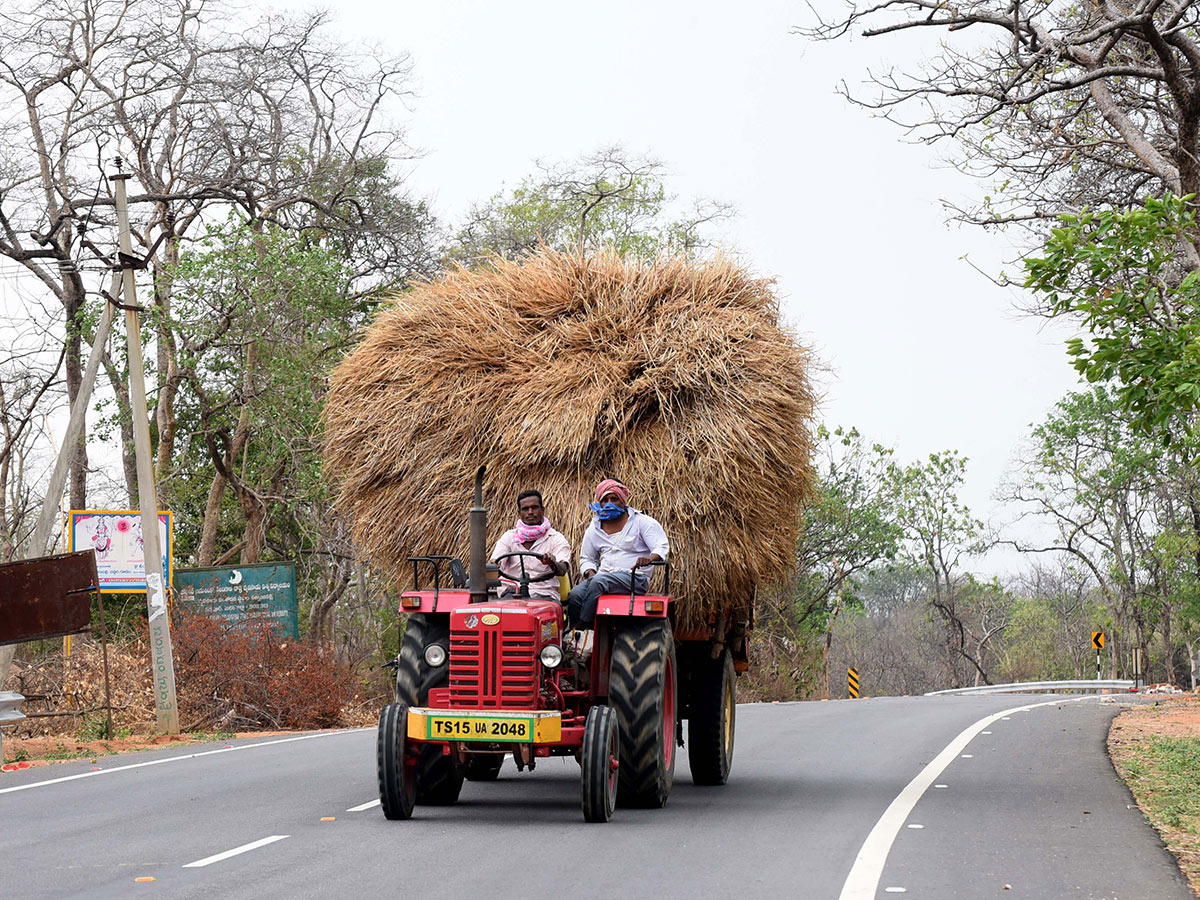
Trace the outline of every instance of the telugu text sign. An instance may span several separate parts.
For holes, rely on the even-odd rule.
[[[72,510],[69,514],[69,550],[74,551],[94,550],[100,590],[107,593],[144,593],[146,589],[145,567],[140,510]],[[171,578],[173,547],[173,517],[170,511],[159,511],[159,538],[163,556],[162,565],[169,584]]]
[[[232,622],[252,618],[276,622],[284,634],[298,639],[298,603],[295,565],[288,563],[268,563],[242,566],[184,569],[175,572],[174,583],[178,601],[206,615]]]

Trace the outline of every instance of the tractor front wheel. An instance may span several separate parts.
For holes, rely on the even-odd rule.
[[[693,783],[697,785],[722,785],[727,782],[733,757],[736,701],[736,675],[731,654],[726,648],[717,659],[706,658],[699,662],[693,685],[691,712],[688,722],[687,750]]]
[[[633,624],[616,635],[612,645],[609,701],[617,716],[620,745],[619,803],[626,807],[658,808],[664,806],[674,782],[677,680],[675,648],[669,623],[659,620]]]
[[[581,753],[582,810],[586,822],[609,822],[616,805],[620,759],[619,726],[613,708],[598,705],[592,707],[587,715]]]
[[[408,619],[397,659],[396,682],[396,700],[409,706],[422,707],[427,704],[430,689],[448,684],[448,664],[435,668],[424,662],[424,650],[429,645],[437,642],[449,647],[449,616],[426,617],[422,614],[413,614]],[[447,805],[457,802],[463,781],[463,774],[458,768],[452,756],[445,754],[441,744],[424,744],[420,747],[417,771],[417,801],[422,804],[435,805]]]
[[[380,717],[377,739],[377,766],[380,800],[385,817],[390,820],[405,820],[411,818],[416,798],[416,753],[410,753],[406,736],[408,707],[405,703],[393,703],[385,706]]]

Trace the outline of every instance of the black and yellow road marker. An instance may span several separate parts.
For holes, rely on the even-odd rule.
[[[1092,647],[1097,650],[1103,649],[1105,642],[1105,633],[1102,631],[1092,632]]]
[[[856,668],[851,667],[847,669],[849,694],[851,698],[858,698],[860,695],[859,674]]]

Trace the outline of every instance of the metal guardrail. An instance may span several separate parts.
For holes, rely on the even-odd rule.
[[[23,721],[26,717],[19,708],[25,697],[19,693],[8,691],[0,691],[0,726],[13,724]]]
[[[927,692],[924,696],[983,694],[1021,692],[1129,692],[1135,687],[1134,681],[1125,679],[1095,680],[1095,679],[1031,682],[991,685]]]
[[[26,698],[19,693],[8,691],[0,691],[0,764],[3,764],[3,726],[15,724],[22,721],[27,717],[20,711],[20,705]]]

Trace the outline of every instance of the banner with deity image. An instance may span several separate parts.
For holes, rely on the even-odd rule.
[[[108,593],[144,593],[146,589],[143,542],[140,511],[135,510],[72,510],[69,514],[68,534],[70,551],[95,550],[100,591]],[[162,565],[167,584],[171,583],[173,571],[173,514],[169,511],[159,511],[159,537],[163,555]]]

